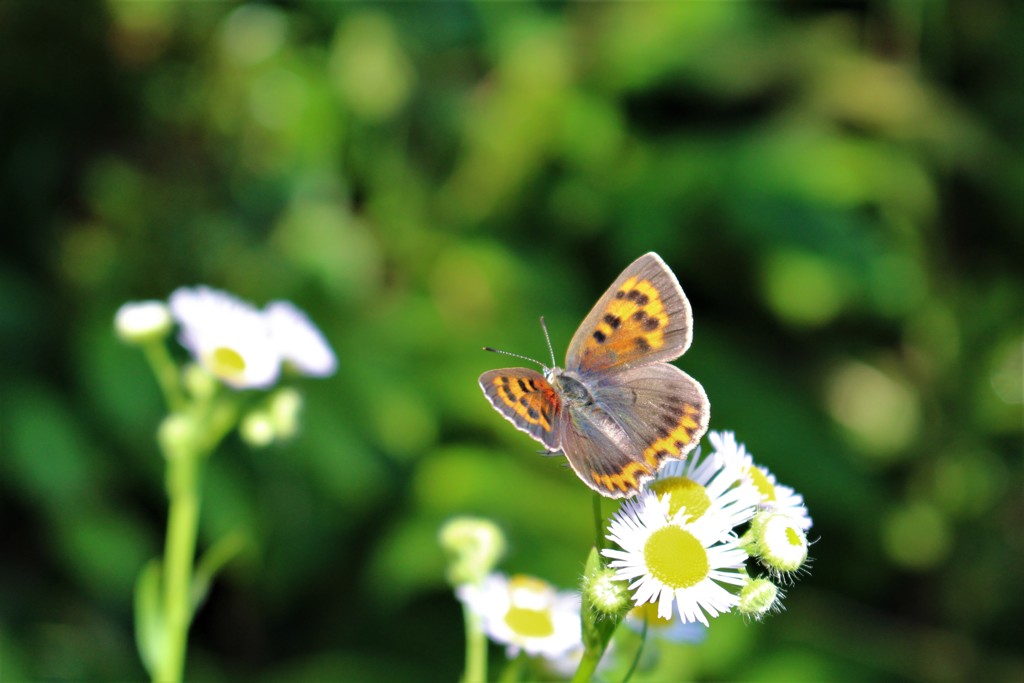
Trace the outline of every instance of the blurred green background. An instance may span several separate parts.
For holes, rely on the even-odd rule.
[[[492,410],[476,385],[478,373],[504,363],[479,349],[486,344],[545,359],[538,315],[545,314],[559,357],[585,313],[623,267],[648,249],[658,251],[676,272],[695,309],[695,343],[679,364],[703,383],[712,401],[712,429],[734,429],[759,461],[804,495],[815,521],[812,571],[791,589],[783,612],[760,624],[719,618],[702,647],[663,648],[657,680],[1023,680],[1024,666],[1014,635],[1022,608],[1022,411],[1024,264],[1021,13],[1008,2],[940,2],[336,3],[34,2],[0,2],[0,382],[0,678],[6,680],[140,680],[131,622],[132,583],[143,562],[161,552],[164,521],[163,464],[152,437],[164,409],[140,352],[115,341],[111,318],[125,300],[166,297],[176,286],[207,283],[255,302],[287,297],[309,312],[339,353],[340,371],[328,381],[307,382],[303,434],[292,442],[255,452],[232,438],[212,460],[206,483],[200,546],[236,529],[249,534],[252,548],[223,573],[193,627],[190,680],[455,680],[461,671],[462,624],[435,539],[439,522],[458,512],[492,516],[507,531],[512,547],[503,567],[574,587],[591,541],[589,489]]]

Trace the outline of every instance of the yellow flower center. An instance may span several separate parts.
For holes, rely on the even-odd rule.
[[[677,476],[656,480],[650,486],[661,499],[666,493],[670,495],[670,515],[675,515],[681,508],[685,508],[691,522],[701,517],[711,505],[711,501],[707,494],[705,487],[686,477]]]
[[[538,638],[548,637],[554,633],[554,626],[549,611],[545,610],[523,608],[512,606],[505,615],[505,622],[511,630],[520,636]]]
[[[220,377],[234,378],[244,373],[246,366],[244,358],[236,351],[227,347],[218,347],[207,355],[207,363],[211,372]]]
[[[652,576],[670,588],[675,589],[692,587],[707,577],[710,567],[706,550],[700,542],[689,532],[677,526],[669,525],[655,531],[646,542],[644,548],[644,561]]]
[[[786,541],[793,546],[803,546],[803,540],[797,530],[791,526],[786,526],[785,533]]]
[[[762,502],[770,502],[776,500],[775,488],[766,475],[760,468],[751,465],[746,468],[745,473],[749,476],[753,484],[761,494]]]

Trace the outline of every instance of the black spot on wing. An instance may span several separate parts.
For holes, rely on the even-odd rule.
[[[638,290],[634,289],[627,293],[625,297],[633,301],[639,306],[646,306],[650,301],[648,296]]]

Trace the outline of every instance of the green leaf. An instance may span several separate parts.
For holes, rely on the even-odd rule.
[[[159,664],[165,655],[165,625],[161,602],[161,562],[157,559],[152,559],[144,566],[137,579],[135,587],[135,631],[137,647],[142,661],[148,673],[152,676],[159,668]]]
[[[220,539],[203,554],[196,568],[193,579],[191,597],[192,613],[195,614],[205,600],[216,574],[229,562],[240,554],[250,542],[247,535],[241,532],[234,532]]]

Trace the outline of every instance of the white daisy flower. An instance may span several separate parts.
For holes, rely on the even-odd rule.
[[[707,513],[690,523],[685,507],[671,515],[671,495],[660,498],[654,491],[649,491],[625,502],[611,520],[607,537],[622,549],[603,549],[602,554],[612,559],[609,566],[616,570],[619,579],[632,581],[630,588],[635,590],[633,598],[636,605],[658,601],[658,616],[667,619],[672,617],[674,604],[683,623],[699,621],[707,626],[707,615],[715,617],[730,610],[737,605],[738,597],[721,584],[741,585],[747,580],[743,567],[748,555],[739,545],[726,516]]]
[[[305,313],[287,301],[274,301],[266,306],[265,313],[270,329],[270,334],[283,359],[295,367],[304,375],[318,377],[325,377],[334,373],[337,366],[336,356],[318,328],[309,320]]]
[[[165,302],[150,300],[139,302],[129,302],[122,305],[118,310],[115,316],[115,331],[124,342],[140,344],[164,338],[170,331],[173,324],[170,312]]]
[[[760,497],[758,491],[744,479],[740,468],[713,457],[701,458],[699,451],[685,461],[675,460],[669,461],[660,469],[648,488],[658,494],[660,499],[670,494],[669,515],[674,515],[684,508],[689,522],[695,522],[706,514],[714,516],[723,521],[723,537],[732,533],[732,528],[748,522],[756,512]]]
[[[706,635],[707,627],[700,623],[694,622],[685,623],[677,619],[659,617],[657,611],[657,603],[651,602],[633,608],[627,615],[625,619],[626,624],[633,630],[639,633],[643,631],[645,620],[649,635],[662,640],[678,643],[697,643],[703,641]]]
[[[492,573],[480,584],[463,584],[456,589],[457,597],[482,619],[484,630],[491,639],[506,646],[509,658],[516,656],[522,649],[529,655],[555,660],[581,646],[580,597],[578,593],[567,591],[560,592],[543,580],[521,575],[507,577],[499,573]]]
[[[708,436],[715,450],[713,457],[723,460],[727,467],[730,464],[740,468],[745,479],[755,486],[760,493],[760,508],[788,515],[797,521],[804,533],[810,529],[813,523],[802,497],[791,488],[778,483],[774,475],[766,468],[754,463],[752,455],[747,452],[744,445],[737,443],[734,432],[709,432]]]
[[[179,340],[207,371],[234,388],[267,388],[277,380],[281,363],[281,356],[271,337],[270,328],[265,317],[253,306],[227,293],[203,286],[192,288],[179,288],[170,296],[170,309],[181,328]]]

